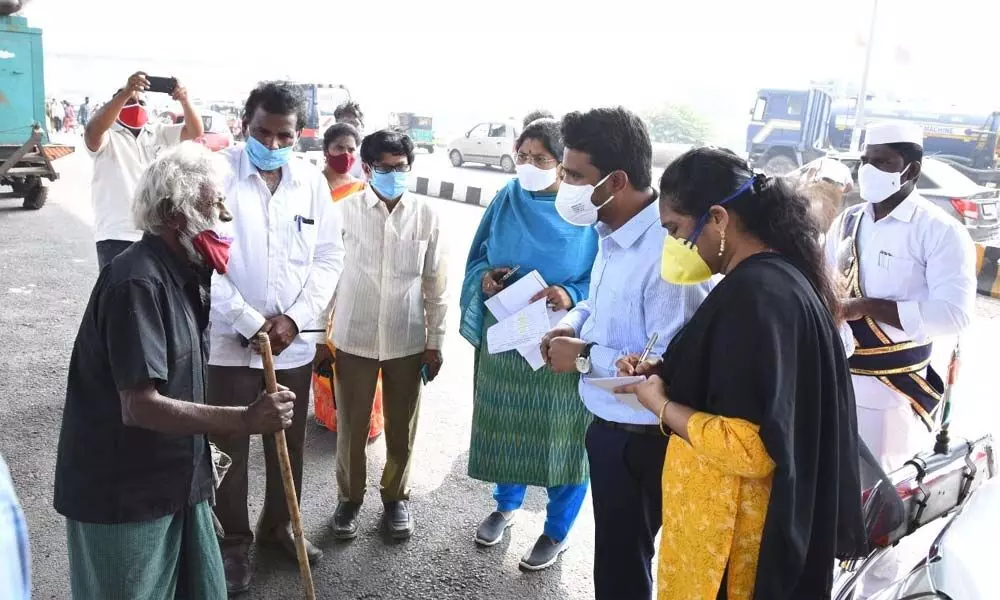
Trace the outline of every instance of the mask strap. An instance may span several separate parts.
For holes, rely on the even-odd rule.
[[[757,180],[757,175],[753,175],[732,194],[716,204],[720,206],[723,206],[741,196],[749,189],[753,189],[754,185]],[[698,224],[690,237],[684,242],[691,247],[694,247],[696,241],[705,225],[707,224],[707,219],[710,213],[705,213],[699,220]]]

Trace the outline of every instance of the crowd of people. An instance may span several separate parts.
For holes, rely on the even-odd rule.
[[[68,100],[48,99],[46,103],[46,116],[48,120],[48,131],[55,132],[75,133],[81,129],[86,128],[95,109],[91,104],[88,96],[80,105],[76,106]]]
[[[621,107],[529,116],[516,144],[517,174],[488,205],[468,253],[459,301],[460,335],[475,348],[468,476],[492,484],[495,504],[472,535],[481,547],[498,544],[515,521],[529,485],[547,488],[545,527],[519,563],[525,571],[546,570],[565,552],[589,485],[595,518],[594,585],[597,600],[801,599],[830,597],[835,559],[867,555],[859,460],[870,451],[885,470],[895,469],[927,441],[941,400],[941,382],[928,363],[932,341],[968,326],[975,294],[973,245],[964,228],[915,192],[922,157],[920,128],[889,123],[870,126],[858,180],[864,204],[849,208],[825,227],[803,189],[753,171],[744,159],[723,148],[696,148],[679,157],[653,183],[650,136],[641,118]],[[142,93],[149,83],[139,72],[89,121],[84,141],[95,162],[93,187],[99,274],[73,347],[56,469],[55,508],[65,517],[73,598],[222,598],[251,588],[250,545],[270,543],[296,559],[273,436],[263,436],[267,489],[257,526],[251,529],[247,504],[249,436],[284,430],[299,500],[310,389],[316,390],[316,417],[338,431],[336,473],[339,501],[330,523],[334,539],[355,538],[367,483],[367,441],[384,426],[387,459],[379,485],[385,529],[399,541],[415,533],[409,486],[422,387],[442,369],[448,290],[448,239],[431,204],[407,190],[415,146],[404,134],[383,130],[362,136],[360,110],[349,112],[325,133],[323,171],[291,156],[306,117],[303,98],[283,83],[263,83],[249,94],[241,120],[246,143],[214,155],[193,143],[201,123],[180,84],[174,92],[187,117],[181,126],[148,122]],[[485,302],[535,269],[548,284],[531,301],[545,300],[555,325],[539,344],[544,366],[534,370],[517,351],[490,354],[486,330],[497,322]],[[275,356],[279,392],[265,391],[258,336],[265,333]],[[589,380],[614,376],[642,378],[608,393]],[[889,562],[865,581],[867,594],[895,575]],[[851,181],[813,172],[811,179],[843,190]],[[232,460],[221,482],[214,468],[218,449]],[[306,541],[308,560],[321,560],[323,550]]]

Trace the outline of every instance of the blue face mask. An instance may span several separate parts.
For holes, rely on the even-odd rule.
[[[393,200],[401,196],[408,189],[408,172],[400,172],[394,171],[387,173],[380,173],[373,171],[370,182],[374,190],[384,199]]]
[[[292,146],[283,147],[273,150],[265,146],[254,137],[248,136],[245,148],[249,159],[252,164],[259,169],[265,171],[272,171],[280,168],[286,164],[290,158],[292,153]]]

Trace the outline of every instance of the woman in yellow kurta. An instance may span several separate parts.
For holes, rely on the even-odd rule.
[[[661,273],[666,281],[681,285],[703,282],[717,272],[726,275],[670,345],[662,362],[637,364],[637,357],[627,357],[618,364],[624,373],[649,374],[645,382],[620,390],[636,393],[642,404],[660,417],[664,434],[672,434],[663,471],[663,524],[658,572],[659,600],[787,600],[829,598],[835,557],[860,555],[866,551],[859,478],[859,453],[851,379],[835,322],[837,299],[827,276],[808,202],[780,181],[754,174],[743,160],[726,150],[700,148],[687,153],[668,166],[661,180],[660,219],[670,235],[664,243]]]
[[[361,141],[359,132],[351,124],[337,123],[328,128],[324,135],[323,143],[325,162],[323,173],[330,187],[332,201],[336,203],[365,189],[365,182],[350,176],[351,168],[356,160],[358,147]],[[327,325],[326,343],[317,347],[312,381],[315,415],[318,422],[330,431],[337,431],[336,406],[334,394],[332,359],[334,352],[332,341],[333,314]],[[378,379],[369,432],[369,440],[374,439],[383,432],[384,420],[381,394],[381,378]]]

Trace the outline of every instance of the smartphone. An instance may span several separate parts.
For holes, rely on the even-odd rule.
[[[423,384],[426,385],[429,383],[429,368],[426,364],[421,367],[420,373]]]
[[[177,84],[176,78],[170,77],[165,77],[147,76],[146,78],[150,85],[147,91],[158,93],[172,94],[176,88]]]

